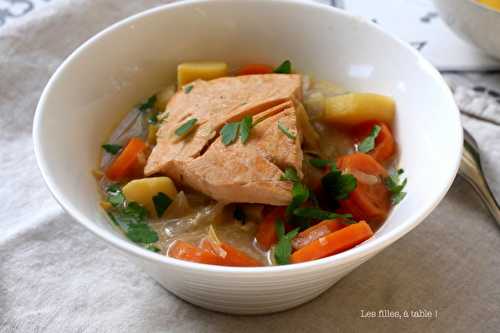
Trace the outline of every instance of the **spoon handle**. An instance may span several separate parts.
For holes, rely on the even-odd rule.
[[[469,182],[481,198],[483,202],[486,206],[494,219],[500,226],[500,210],[499,206],[486,181],[479,162],[474,154],[466,146],[464,149],[459,170],[459,174],[468,182]]]

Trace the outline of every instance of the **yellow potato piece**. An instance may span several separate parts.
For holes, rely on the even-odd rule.
[[[226,63],[222,62],[189,62],[178,65],[177,70],[177,74],[178,86],[179,88],[197,79],[209,80],[221,77],[227,76],[228,72],[228,67]]]
[[[168,177],[152,177],[150,178],[145,178],[133,180],[125,185],[122,190],[125,197],[129,202],[133,201],[138,203],[145,207],[153,217],[157,217],[155,207],[153,201],[153,197],[162,192],[167,195],[173,201],[177,194],[177,192],[174,182]]]
[[[395,112],[395,102],[391,97],[369,93],[350,93],[325,99],[325,109],[322,118],[327,123],[351,126],[370,120],[376,120],[385,122],[390,124],[393,121]]]

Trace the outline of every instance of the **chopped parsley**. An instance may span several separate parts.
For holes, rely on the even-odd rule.
[[[184,93],[187,94],[188,94],[193,90],[194,86],[191,84],[190,84],[184,87]]]
[[[148,224],[144,223],[139,223],[135,224],[129,224],[129,228],[126,232],[127,237],[133,241],[137,243],[141,243],[146,244],[157,242],[159,239],[157,234]]]
[[[404,173],[404,169],[399,169],[394,173],[389,176],[390,177],[385,178],[384,182],[386,186],[391,193],[391,201],[393,205],[397,205],[407,194],[403,190],[407,183],[407,177],[402,181],[400,176]]]
[[[240,123],[238,122],[232,122],[234,123],[229,123],[224,125],[220,132],[222,143],[227,146],[236,141],[238,134]]]
[[[179,137],[184,137],[191,132],[194,128],[197,121],[197,118],[193,118],[187,121],[175,130],[175,134]]]
[[[286,209],[287,215],[290,215],[294,213],[295,209],[299,207],[309,199],[310,193],[309,189],[303,184],[299,182],[295,182],[293,186],[292,191],[292,200],[290,204]]]
[[[276,219],[276,230],[278,237],[278,242],[274,250],[274,255],[277,263],[281,265],[289,264],[289,258],[291,254],[292,250],[292,246],[291,242],[293,238],[295,238],[299,231],[299,228],[296,228],[289,232],[290,233],[285,234],[285,229],[283,221],[280,219]]]
[[[157,216],[161,218],[164,213],[173,201],[169,196],[162,192],[159,192],[159,193],[154,196],[153,196],[152,200],[154,204],[155,210],[157,214]]]
[[[288,167],[280,178],[280,180],[285,181],[290,181],[293,183],[292,192],[292,200],[286,209],[287,216],[293,219],[293,211],[307,201],[310,197],[311,193],[307,187],[303,184],[301,182],[296,170],[294,168]],[[307,223],[301,223],[305,221],[293,221],[298,223],[301,225],[306,226]]]
[[[346,199],[352,191],[356,188],[357,184],[357,180],[353,175],[349,174],[344,174],[338,169],[334,163],[332,163],[330,172],[323,176],[321,182],[323,188],[328,195],[331,199],[336,200]]]
[[[242,143],[245,144],[248,140],[250,135],[250,131],[252,127],[252,123],[253,121],[252,116],[246,116],[241,120],[240,125],[240,138]]]
[[[111,155],[115,155],[123,148],[121,145],[115,144],[103,144],[101,147],[108,153],[113,154]]]
[[[312,158],[314,159],[309,159],[309,163],[313,166],[320,169],[323,169],[324,167],[332,165],[333,163],[332,161],[316,158]]]
[[[130,225],[133,224],[143,223],[147,220],[148,213],[147,209],[142,206],[136,202],[129,202],[126,207],[119,210],[115,216],[122,222]]]
[[[117,184],[114,184],[109,186],[106,190],[107,200],[113,207],[123,207],[125,203],[125,197],[122,192],[120,188]]]
[[[147,245],[146,248],[147,249],[153,252],[157,253],[161,252],[160,248],[156,247],[158,246],[153,245],[149,244],[151,245]]]
[[[239,221],[243,226],[246,222],[246,215],[244,211],[240,206],[236,206],[233,212],[233,218]]]
[[[150,109],[154,108],[154,107],[156,103],[157,99],[156,95],[153,95],[150,97],[143,103],[138,106],[139,111],[144,112]]]
[[[284,62],[280,64],[277,68],[275,68],[273,72],[275,73],[284,74],[290,74],[292,66],[290,60],[285,60]]]
[[[378,125],[374,125],[369,134],[366,138],[364,138],[357,148],[359,152],[367,153],[371,151],[375,148],[375,141],[379,134],[382,128]]]
[[[348,220],[352,219],[352,215],[350,214],[339,214],[331,212],[326,211],[318,208],[310,207],[303,207],[301,208],[296,208],[293,213],[298,216],[306,218],[321,220],[333,219],[340,218]]]
[[[300,182],[300,180],[296,171],[294,168],[289,167],[287,168],[286,168],[284,173],[281,177],[280,180],[284,181],[299,182]]]
[[[129,239],[137,243],[153,246],[152,244],[159,240],[157,233],[146,223],[148,215],[148,210],[136,202],[127,202],[119,186],[115,184],[106,189],[107,197],[108,202],[114,207],[108,211],[108,214],[111,219],[125,234]]]
[[[153,113],[149,115],[147,120],[149,124],[157,124],[158,122],[158,118],[156,113]]]
[[[278,127],[286,136],[292,140],[294,140],[296,139],[296,135],[290,132],[288,128],[287,128],[278,121]]]
[[[239,134],[240,139],[243,144],[247,142],[249,138],[253,120],[251,116],[245,116],[241,121],[237,122],[228,123],[224,125],[220,132],[222,141],[225,146],[229,145],[233,143],[237,140]]]

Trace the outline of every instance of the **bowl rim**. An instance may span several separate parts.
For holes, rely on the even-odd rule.
[[[35,156],[43,178],[52,195],[65,211],[75,220],[99,237],[115,247],[132,255],[158,265],[169,265],[182,269],[198,270],[208,273],[245,274],[275,274],[296,271],[302,271],[337,266],[359,259],[363,259],[375,254],[410,231],[427,217],[443,198],[450,188],[458,170],[462,148],[463,136],[459,112],[449,88],[437,70],[412,47],[393,35],[386,32],[376,24],[371,21],[330,6],[318,3],[299,0],[248,0],[244,3],[278,3],[282,5],[301,6],[328,11],[335,15],[339,15],[378,30],[408,51],[418,59],[419,63],[443,90],[444,98],[448,99],[451,109],[455,109],[455,118],[456,144],[449,148],[455,151],[453,164],[454,168],[448,173],[445,186],[438,192],[434,196],[428,204],[413,212],[401,223],[395,226],[392,230],[368,243],[363,243],[351,249],[333,256],[302,263],[288,265],[255,267],[235,267],[210,265],[180,260],[150,251],[121,238],[111,231],[98,226],[67,199],[55,180],[50,174],[46,159],[43,153],[42,144],[41,126],[46,102],[58,77],[74,59],[96,41],[120,28],[157,12],[173,10],[180,7],[187,7],[210,3],[237,3],[230,0],[195,0],[187,2],[176,2],[166,4],[143,11],[116,22],[93,36],[82,44],[69,55],[57,69],[49,80],[42,93],[36,109],[33,125],[33,136]]]

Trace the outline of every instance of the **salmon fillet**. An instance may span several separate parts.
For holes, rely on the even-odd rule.
[[[165,111],[170,114],[158,130],[157,143],[148,159],[144,174],[149,175],[160,172],[219,201],[261,203],[276,205],[287,205],[291,198],[291,183],[278,180],[287,166],[293,166],[301,175],[302,157],[302,137],[297,125],[295,106],[292,99],[301,99],[301,75],[267,74],[220,78],[209,81],[195,81],[190,92],[180,91],[169,101]],[[245,145],[239,141],[227,146],[222,143],[219,134],[220,129],[227,123],[240,120],[247,115],[252,115],[256,125],[251,129],[249,141]],[[175,134],[175,130],[192,117],[197,119],[196,128],[186,137],[180,140]],[[292,133],[296,134],[296,140],[289,139],[277,126],[278,121]]]

